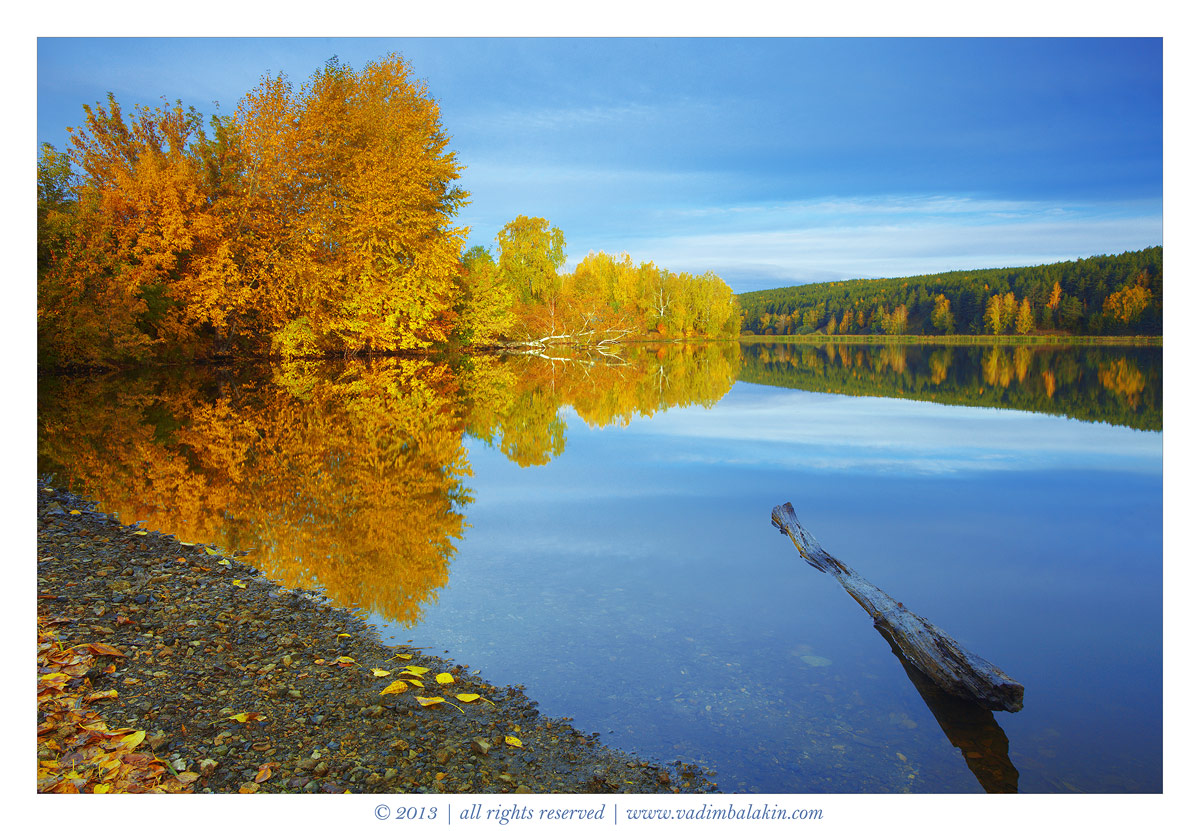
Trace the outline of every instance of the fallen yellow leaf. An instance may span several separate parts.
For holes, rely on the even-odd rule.
[[[410,665],[403,668],[401,672],[411,674],[418,676],[422,676],[430,670],[427,668]]]
[[[235,587],[243,589],[247,587],[246,583],[238,579],[233,579],[232,583]]]
[[[381,691],[381,695],[401,693],[406,691],[408,686],[405,681],[397,680],[390,684]]]
[[[241,723],[245,723],[249,721],[262,721],[266,718],[257,712],[242,712],[229,717],[230,719]]]
[[[413,656],[410,654],[397,654],[393,656],[394,659],[403,660],[411,660]]]
[[[148,534],[148,532],[144,530],[139,530],[134,532],[134,535],[143,536]]]
[[[217,551],[210,547],[204,547],[205,553],[206,553],[212,556],[217,556]]]
[[[462,693],[455,696],[458,700],[465,702],[469,702],[477,700],[481,698],[480,694],[470,693]]]
[[[417,696],[416,699],[421,706],[430,706],[446,702],[443,697],[425,697]]]
[[[185,771],[178,774],[176,777],[179,782],[183,784],[190,784],[199,778],[200,774],[195,772]]]
[[[423,688],[424,686],[423,682],[415,678],[409,678],[411,679],[406,679],[407,683],[414,686],[418,687]]]
[[[336,663],[343,664],[349,664],[356,663],[355,659],[347,656],[340,656],[336,659]]]
[[[218,564],[222,565],[227,566],[231,565],[231,561],[227,559],[222,559],[218,561]]]
[[[82,511],[74,509],[70,511],[71,516],[72,515],[80,515]],[[146,532],[142,532],[140,533],[144,533]]]
[[[391,675],[392,671],[379,668],[372,668],[372,672],[375,677],[385,677]]]
[[[147,733],[143,730],[138,730],[119,739],[118,744],[131,751],[144,741]]]
[[[111,786],[107,784],[101,784],[94,787],[93,793],[107,793],[111,790]]]
[[[346,638],[351,637],[351,635],[347,633],[339,633],[336,638]]]
[[[506,744],[519,748],[524,747],[520,739],[514,736],[506,736],[504,740]]]
[[[449,684],[453,683],[455,679],[451,673],[444,672],[438,674],[435,680],[441,684]]]

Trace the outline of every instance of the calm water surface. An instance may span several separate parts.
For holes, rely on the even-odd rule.
[[[462,368],[402,362],[174,377],[145,375],[65,387],[47,384],[40,393],[40,468],[94,496],[128,520],[239,550],[285,583],[323,586],[336,600],[368,610],[386,639],[445,651],[495,683],[522,683],[547,716],[573,715],[577,728],[652,758],[700,761],[725,791],[798,792],[1162,791],[1162,499],[1161,350],[808,349],[755,346],[631,353],[622,361],[481,360]],[[786,501],[827,550],[1026,686],[1024,710],[993,715],[940,695],[912,676],[837,581],[808,567],[770,523],[771,508]]]

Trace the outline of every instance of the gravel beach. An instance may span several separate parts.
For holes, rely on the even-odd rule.
[[[186,791],[222,793],[703,793],[717,790],[704,771],[683,763],[651,763],[605,745],[561,719],[547,719],[519,687],[494,687],[465,667],[415,648],[385,646],[372,627],[314,594],[281,587],[227,553],[123,524],[85,500],[39,480],[37,505],[38,619],[54,631],[60,654],[73,645],[103,644],[88,671],[63,682],[111,729],[146,731],[139,751],[185,774]],[[68,749],[43,740],[49,729],[39,732],[39,763],[72,764]],[[39,676],[50,672],[39,656]],[[48,724],[39,704],[39,725]]]

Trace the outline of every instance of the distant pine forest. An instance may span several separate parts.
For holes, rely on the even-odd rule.
[[[1160,336],[1163,331],[1162,245],[1142,250],[1037,266],[957,271],[901,278],[859,279],[802,285],[737,294],[744,315],[743,332],[760,335],[991,335]]]

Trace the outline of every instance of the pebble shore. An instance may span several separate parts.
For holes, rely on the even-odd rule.
[[[110,726],[144,729],[148,750],[177,771],[198,774],[189,785],[194,793],[705,793],[717,790],[704,771],[688,764],[646,762],[578,731],[565,719],[546,719],[520,687],[491,685],[466,667],[417,649],[385,646],[371,626],[313,593],[283,588],[229,554],[121,523],[86,500],[39,480],[37,507],[37,615],[52,624],[63,644],[103,642],[123,654],[103,657],[80,683],[118,693],[88,705]],[[406,681],[403,693],[381,694],[398,679]],[[39,744],[40,761],[56,752]],[[425,707],[417,697],[446,699]]]

